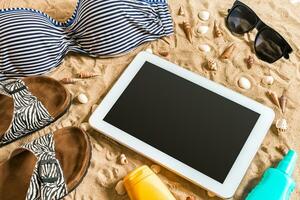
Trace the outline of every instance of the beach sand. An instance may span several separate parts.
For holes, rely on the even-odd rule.
[[[80,93],[86,93],[90,101],[85,105],[77,103],[75,99],[68,113],[53,125],[41,131],[5,147],[0,150],[0,162],[6,161],[13,150],[22,144],[48,132],[67,126],[82,126],[86,128],[90,136],[93,147],[91,165],[85,178],[78,188],[64,199],[69,200],[73,199],[88,200],[128,200],[128,195],[118,195],[115,190],[116,184],[130,171],[143,164],[151,165],[155,163],[149,160],[89,128],[86,123],[94,107],[99,104],[111,87],[138,52],[150,48],[159,56],[161,52],[168,51],[168,55],[164,58],[198,74],[212,80],[251,98],[273,108],[276,113],[276,118],[269,132],[240,185],[233,199],[244,199],[247,194],[259,180],[262,174],[268,167],[276,165],[283,155],[275,147],[294,148],[300,155],[300,91],[300,52],[299,48],[300,40],[300,4],[293,4],[286,0],[247,0],[243,1],[251,7],[263,21],[275,29],[284,36],[291,45],[294,51],[289,60],[282,59],[273,64],[268,64],[257,59],[253,49],[253,42],[256,32],[254,31],[241,37],[233,36],[224,25],[224,21],[227,11],[233,5],[233,0],[222,1],[218,0],[169,0],[170,7],[174,21],[175,29],[175,35],[170,38],[170,45],[161,40],[145,44],[130,53],[120,57],[108,59],[100,59],[74,54],[67,55],[62,65],[48,75],[58,80],[67,77],[75,77],[76,73],[83,71],[94,72],[101,76],[80,81],[73,85],[66,85],[72,94],[74,99]],[[41,10],[58,20],[63,21],[72,15],[77,0],[0,0],[0,8],[27,7]],[[208,197],[206,191],[169,171],[162,168],[159,176],[178,200],[184,200],[189,196],[193,196],[197,199],[220,199],[216,197]],[[274,91],[280,97],[285,89],[288,100],[286,113],[282,114],[280,109],[274,104],[266,94],[268,90]],[[189,42],[179,25],[185,20],[192,24],[193,36],[192,44]],[[225,61],[219,59],[220,54],[230,43],[236,43],[236,48],[231,58]],[[291,199],[296,200],[300,199],[300,168],[298,164],[293,176],[298,185]],[[275,126],[275,121],[281,118],[285,118],[289,126],[287,132],[279,135]],[[252,87],[248,90],[243,90],[238,86],[237,81],[242,75],[251,81]],[[215,19],[219,23],[223,36],[219,38],[213,38],[213,24]],[[218,71],[212,72],[205,68],[208,59],[215,59],[218,65]],[[198,17],[198,11],[208,10],[212,17],[207,21],[201,21]],[[209,25],[209,32],[201,36],[195,31],[200,24]],[[272,75],[276,81],[271,85],[265,85],[261,80],[267,75]],[[119,165],[118,158],[121,153],[126,155],[129,161],[128,165]],[[250,55],[254,56],[255,62],[250,70],[244,60]],[[212,52],[204,53],[198,49],[200,44],[209,44]],[[185,16],[177,16],[180,5],[184,8]],[[196,153],[194,159],[198,159]],[[217,125],[212,122],[212,126]]]

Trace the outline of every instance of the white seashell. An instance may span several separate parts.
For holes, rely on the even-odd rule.
[[[156,164],[152,165],[150,166],[152,167],[150,167],[154,173],[158,174],[159,172],[160,174],[161,168],[159,165],[154,165]]]
[[[124,183],[122,180],[120,181],[116,184],[115,189],[118,195],[125,195],[126,193],[125,186],[124,188]]]
[[[128,161],[125,155],[126,154],[121,154],[119,158],[121,164],[124,165],[128,164]]]
[[[146,49],[146,51],[152,54],[153,54],[153,50],[151,48],[147,48],[149,49]]]
[[[209,29],[209,27],[207,26],[200,25],[197,30],[198,33],[203,34],[207,33]]]
[[[243,89],[249,90],[251,87],[251,82],[249,81],[250,80],[244,77],[241,77],[238,81],[239,88],[240,87]]]
[[[201,44],[200,46],[199,44],[199,49],[204,52],[206,52],[206,53],[211,51],[211,47],[209,45],[205,44]]]
[[[202,11],[200,12],[199,12],[198,16],[201,20],[206,21],[209,19],[210,15],[211,14],[207,11]]]
[[[82,93],[78,95],[77,98],[80,103],[84,104],[88,103],[88,97],[84,94]]]
[[[282,133],[286,132],[288,128],[288,124],[286,119],[282,118],[283,119],[278,119],[276,123],[276,127],[278,131],[278,133]]]
[[[272,85],[274,82],[274,78],[271,76],[265,76],[262,80],[264,84],[268,85]]]

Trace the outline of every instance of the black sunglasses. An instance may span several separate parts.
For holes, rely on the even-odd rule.
[[[280,34],[270,27],[263,22],[255,13],[255,12],[246,5],[239,1],[236,1],[231,9],[228,11],[229,13],[226,19],[226,24],[229,30],[234,33],[239,34],[243,34],[248,32],[256,28],[258,31],[254,43],[255,51],[258,58],[269,63],[272,63],[283,57],[287,59],[289,58],[289,54],[293,51],[291,47],[287,42]]]

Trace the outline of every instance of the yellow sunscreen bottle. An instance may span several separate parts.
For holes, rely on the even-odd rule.
[[[131,200],[176,200],[169,190],[168,189],[154,172],[147,166],[142,166],[129,173],[124,179],[124,185]]]

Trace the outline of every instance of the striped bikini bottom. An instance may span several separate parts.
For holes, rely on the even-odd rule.
[[[37,10],[24,8],[6,9],[0,9],[0,80],[35,75],[41,75],[56,67],[61,63],[68,52],[74,52],[83,53],[95,57],[111,57],[123,54],[135,48],[142,43],[173,34],[173,24],[166,0],[78,0],[76,8],[72,17],[65,22],[58,22],[46,14]]]

